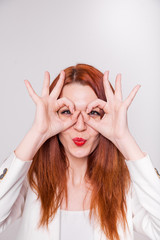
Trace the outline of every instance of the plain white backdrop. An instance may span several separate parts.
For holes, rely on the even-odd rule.
[[[34,104],[29,96],[24,84],[24,79],[28,79],[37,93],[40,94],[45,70],[50,71],[52,81],[61,70],[69,66],[79,63],[86,63],[94,66],[103,72],[110,69],[110,81],[114,87],[115,78],[118,73],[122,74],[123,95],[125,99],[135,85],[140,84],[141,87],[128,112],[129,128],[143,151],[149,154],[155,167],[160,168],[160,66],[160,0],[39,0],[1,0],[0,5],[0,118],[0,162],[4,160],[16,147],[30,128],[34,118],[35,108]],[[18,228],[18,220],[0,235],[0,239],[5,240],[16,239],[16,232]],[[148,238],[135,234],[135,240],[144,240]]]

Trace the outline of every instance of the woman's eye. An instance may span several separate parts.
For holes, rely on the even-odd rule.
[[[90,115],[95,116],[100,116],[100,113],[96,111],[92,111],[88,114]]]
[[[66,115],[71,114],[70,110],[65,110],[61,112],[61,114],[65,114]]]

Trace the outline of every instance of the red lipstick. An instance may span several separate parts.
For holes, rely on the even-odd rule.
[[[72,139],[77,146],[81,146],[84,145],[87,140],[84,140],[86,139],[75,137],[77,138],[74,138]]]

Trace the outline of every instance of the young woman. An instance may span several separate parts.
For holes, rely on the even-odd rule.
[[[116,75],[115,91],[109,81],[109,70],[103,74],[92,66],[84,64],[78,64],[64,70],[50,85],[50,78],[49,73],[45,72],[44,82],[41,96],[37,95],[26,79],[25,84],[31,97],[36,105],[36,111],[34,123],[20,144],[15,150],[3,163],[0,169],[0,231],[5,230],[10,223],[21,217],[20,226],[16,238],[18,240],[42,239],[49,240],[101,240],[109,239],[124,240],[133,239],[133,229],[152,239],[160,239],[160,181],[155,171],[148,154],[144,153],[137,144],[128,128],[127,119],[127,111],[141,85],[136,86],[125,100],[122,99],[121,80],[121,74]]]

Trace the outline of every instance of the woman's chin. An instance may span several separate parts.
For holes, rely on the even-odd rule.
[[[69,153],[71,155],[76,158],[84,158],[88,157],[90,153],[88,152],[90,151],[86,151],[83,149],[78,149],[74,151]]]

